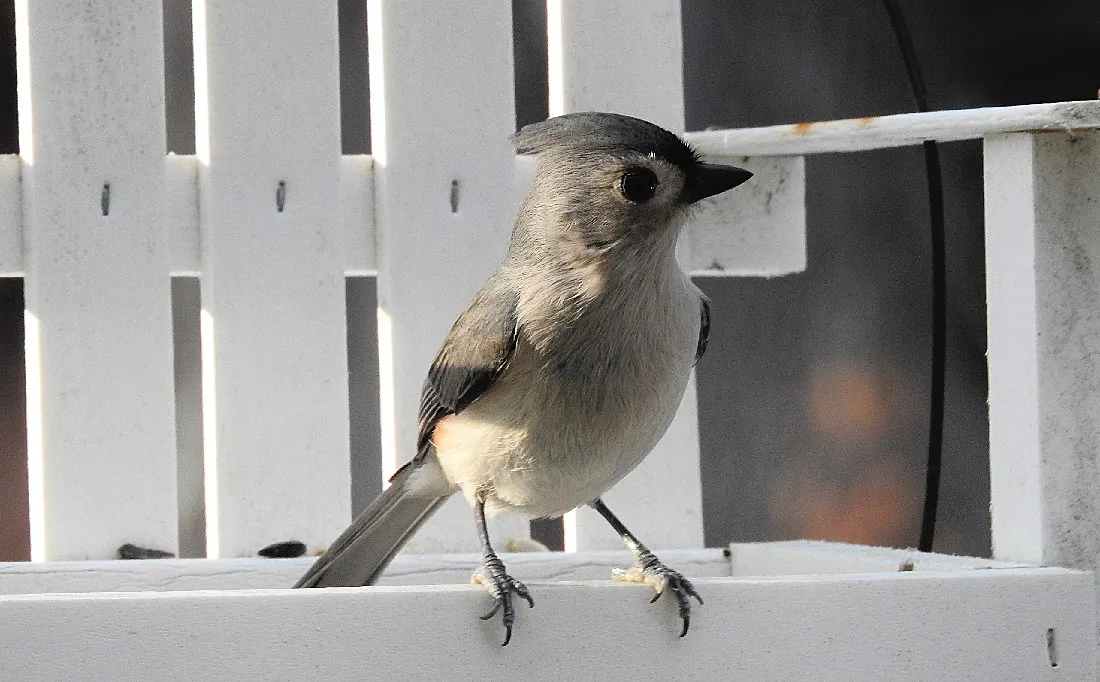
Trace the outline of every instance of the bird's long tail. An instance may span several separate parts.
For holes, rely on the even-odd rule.
[[[295,588],[312,587],[360,586],[373,584],[393,558],[413,534],[451,495],[438,496],[438,486],[424,485],[420,474],[427,474],[421,467],[407,465],[396,474],[387,488],[364,510],[294,586]]]

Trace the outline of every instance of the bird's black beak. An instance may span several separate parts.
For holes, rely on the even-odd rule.
[[[695,166],[694,175],[686,193],[688,203],[693,203],[705,198],[716,195],[738,186],[753,176],[752,172],[738,167],[716,164],[700,163]]]

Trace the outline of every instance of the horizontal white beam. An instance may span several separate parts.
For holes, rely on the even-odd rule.
[[[294,559],[178,559],[139,561],[24,562],[0,563],[0,595],[11,594],[186,590],[205,589],[275,589],[293,584],[314,561],[314,556]],[[1018,563],[849,544],[812,541],[737,543],[727,549],[659,550],[658,554],[663,561],[690,577],[739,577],[884,572],[897,572],[903,563],[912,565],[914,571],[941,571],[1027,567]],[[628,565],[631,556],[625,551],[584,551],[575,553],[541,552],[502,554],[502,559],[516,577],[531,581],[607,579],[611,567]],[[482,558],[477,554],[405,554],[398,556],[385,573],[380,585],[402,585],[467,583]]]
[[[303,557],[295,559],[178,559],[139,561],[23,562],[0,563],[0,595],[75,592],[163,591],[207,589],[270,589],[290,587],[307,569],[316,557]],[[607,580],[613,567],[630,565],[630,554],[624,550],[570,553],[558,552],[501,553],[501,558],[515,576],[525,581],[588,580]],[[402,554],[387,568],[380,585],[467,584],[481,560],[480,554]],[[663,550],[658,555],[669,565],[692,577],[730,577],[730,560],[720,548],[699,550]]]
[[[1100,101],[1082,101],[904,114],[731,130],[712,130],[686,133],[686,138],[702,153],[717,157],[756,156],[797,156],[816,153],[847,152],[921,144],[924,140],[951,141],[981,138],[992,134],[1022,131],[1072,131],[1100,128]],[[344,156],[341,163],[341,205],[347,246],[345,268],[349,275],[375,274],[373,160],[367,155]],[[199,253],[195,178],[197,161],[193,156],[169,156],[167,162],[167,207],[173,217],[169,223],[172,234],[172,270],[174,274],[197,274]],[[0,276],[20,276],[23,270],[21,229],[20,182],[21,169],[17,155],[0,156]],[[738,274],[767,274],[742,265],[743,252],[716,254],[708,260],[705,251],[694,244],[687,264],[695,275]],[[772,230],[759,228],[760,217],[773,221],[783,209],[772,191],[735,193],[737,201],[749,203],[733,213],[754,218],[746,235],[751,242],[756,234],[770,234]],[[734,204],[724,202],[711,218],[706,210],[698,221],[707,225],[705,235],[692,238],[696,242],[729,243],[729,235],[716,234],[714,240],[706,238]],[[805,253],[792,251],[787,258],[796,266]],[[519,177],[531,175],[520,163]]]
[[[344,155],[340,163],[340,205],[345,234],[345,272],[349,275],[375,275],[373,159],[368,155]],[[199,232],[197,180],[199,161],[194,155],[169,154],[166,158],[166,193],[165,202],[171,245],[171,274],[179,276],[199,276],[201,252]],[[19,155],[0,155],[0,277],[23,277],[24,264],[23,259],[21,186],[22,164]]]
[[[1058,680],[1095,679],[1095,618],[1090,574],[1051,568],[1016,569],[759,578],[704,578],[694,581],[707,604],[694,606],[691,631],[681,640],[674,601],[666,597],[651,605],[648,587],[607,582],[528,583],[536,606],[519,605],[513,643],[502,649],[500,619],[478,620],[490,604],[484,589],[474,586],[336,588],[315,590],[192,591],[69,595],[19,595],[0,597],[0,637],[6,652],[0,663],[0,678],[7,679],[243,679],[292,678],[315,679],[496,679],[561,680],[564,670],[570,679],[844,679],[1003,679]]]
[[[805,240],[804,171],[801,159],[714,159],[748,167],[757,174],[753,182],[742,190],[706,202],[685,232],[682,265],[695,276],[777,276],[805,269]],[[346,155],[341,158],[339,187],[341,216],[344,232],[344,270],[348,276],[372,276],[377,274],[374,187],[374,161],[370,155]],[[197,184],[199,160],[194,156],[169,154],[166,158],[166,210],[171,250],[171,274],[175,276],[199,276],[201,254]],[[23,275],[23,255],[20,189],[21,163],[18,155],[0,155],[0,277]],[[516,157],[517,186],[513,200],[516,207],[533,177],[533,165],[524,157]]]
[[[745,155],[755,156],[800,155],[835,152],[847,152],[914,145],[930,140],[946,142],[981,138],[996,133],[1028,131],[1058,131],[1069,132],[1100,127],[1100,100],[1053,103],[914,113],[730,130],[712,130],[688,133],[687,140],[703,153],[726,156]]]
[[[904,570],[921,571],[941,571],[987,569],[1024,568],[1027,564],[980,558],[920,552],[914,549],[897,549],[832,542],[799,540],[793,541],[754,543],[739,543],[730,545],[731,576],[830,574],[884,572]]]

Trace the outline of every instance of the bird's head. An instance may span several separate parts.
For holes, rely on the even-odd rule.
[[[745,169],[702,162],[696,152],[675,134],[649,122],[620,114],[589,112],[563,115],[523,127],[513,138],[518,153],[538,155],[536,177],[517,224],[521,239],[565,239],[597,251],[605,251],[619,245],[672,244],[687,209],[700,200],[723,192],[744,182],[753,175]]]

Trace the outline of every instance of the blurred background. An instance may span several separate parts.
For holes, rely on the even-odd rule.
[[[784,278],[705,278],[696,281],[714,303],[711,342],[698,371],[706,542],[713,547],[736,541],[813,538],[905,547],[917,544],[927,451],[931,332],[931,264],[925,171],[920,147],[852,154],[811,156],[807,161],[808,270]],[[739,127],[907,112],[914,106],[899,51],[881,2],[774,3],[769,0],[682,0],[686,128]],[[1051,0],[1041,6],[1016,0],[902,0],[934,110],[1095,98],[1100,84],[1100,4],[1092,0]],[[990,554],[986,391],[981,142],[942,144],[947,224],[947,373],[942,495],[935,550],[981,556]],[[0,561],[29,559],[21,280],[0,278]],[[380,490],[374,281],[350,277],[348,287],[354,507],[358,511]],[[167,151],[194,154],[194,127],[190,0],[165,0]],[[340,0],[343,153],[370,152],[365,0]],[[514,0],[517,127],[547,116],[545,1]],[[173,282],[179,402],[196,404],[199,387],[186,378],[198,361],[198,280],[178,277]],[[0,0],[0,153],[18,153],[13,0]],[[180,418],[179,439],[182,451],[199,448],[201,424]],[[539,522],[535,533],[553,546],[561,542],[554,522]],[[201,556],[201,537],[184,539],[182,555]]]

